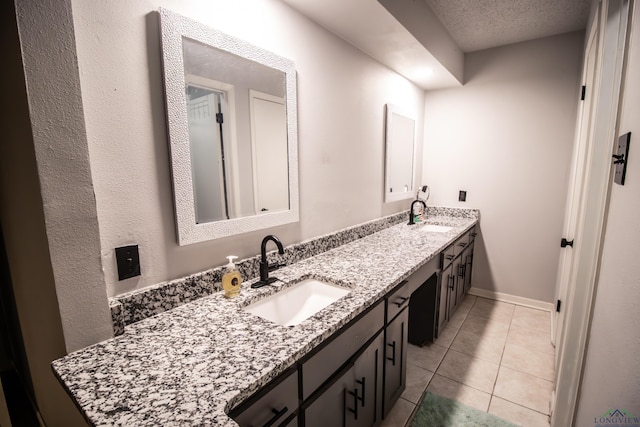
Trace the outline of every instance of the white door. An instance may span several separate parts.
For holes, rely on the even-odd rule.
[[[253,162],[255,209],[257,214],[269,212],[289,210],[288,160],[287,145],[286,113],[284,99],[255,91],[250,90],[251,131]]]
[[[606,207],[611,177],[613,145],[617,138],[617,119],[626,45],[629,11],[629,0],[601,0],[597,5],[596,14],[588,30],[589,38],[585,53],[585,78],[587,82],[592,81],[592,88],[587,87],[587,94],[592,97],[583,107],[582,117],[578,125],[576,142],[565,222],[565,237],[574,241],[573,248],[569,247],[562,251],[558,276],[559,295],[564,298],[561,313],[556,319],[561,325],[555,333],[556,357],[556,373],[551,406],[551,427],[572,426],[577,401],[591,317],[592,304],[597,281],[601,242],[606,214]]]
[[[597,55],[597,35],[599,26],[596,20],[589,33],[586,47],[582,83],[584,90],[584,98],[580,106],[580,114],[577,121],[576,138],[574,144],[571,171],[563,232],[563,236],[569,241],[573,241],[575,237],[577,219],[581,206],[581,194],[583,190],[584,182],[587,142],[591,136],[591,129],[593,105],[593,90],[595,86],[595,66]],[[574,252],[572,246],[568,246],[560,253],[560,258],[557,282],[557,301],[566,302],[569,278],[570,278]],[[561,342],[566,311],[566,306],[554,313],[554,335],[552,339],[554,345]],[[561,347],[556,345],[556,373],[560,357]]]

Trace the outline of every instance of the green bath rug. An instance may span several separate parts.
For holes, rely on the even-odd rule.
[[[493,415],[476,409],[463,404],[435,394],[427,392],[424,396],[412,421],[411,427],[517,427],[516,425]]]

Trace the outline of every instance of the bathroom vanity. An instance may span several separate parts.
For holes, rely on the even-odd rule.
[[[271,272],[281,281],[275,285],[251,290],[251,280],[244,283],[240,297],[229,300],[218,292],[128,326],[122,335],[71,354],[53,363],[53,370],[90,423],[97,425],[168,425],[185,423],[201,425],[281,425],[285,426],[374,425],[386,416],[405,388],[407,343],[410,327],[410,296],[424,285],[433,286],[429,278],[437,277],[436,299],[431,306],[413,310],[431,314],[433,335],[445,324],[468,288],[477,215],[460,216],[452,210],[443,210],[442,215],[429,218],[428,224],[408,225],[403,222]],[[348,288],[349,293],[295,326],[283,326],[248,313],[247,306],[309,277]]]

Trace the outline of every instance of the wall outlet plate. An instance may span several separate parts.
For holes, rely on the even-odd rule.
[[[459,193],[459,201],[462,202],[466,202],[466,198],[467,192],[462,190],[460,190]]]
[[[614,182],[621,185],[624,185],[625,178],[626,174],[626,170],[628,162],[628,156],[630,139],[631,133],[629,132],[622,135],[618,138],[618,142],[616,152],[614,155],[614,165],[615,169]]]
[[[131,245],[129,246],[115,248],[117,268],[118,268],[118,276],[120,281],[129,278],[141,275],[138,245]]]

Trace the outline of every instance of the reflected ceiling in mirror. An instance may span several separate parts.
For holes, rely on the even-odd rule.
[[[163,65],[178,241],[182,245],[243,233],[298,221],[298,171],[297,148],[296,79],[294,65],[291,61],[165,9],[160,10]]]

